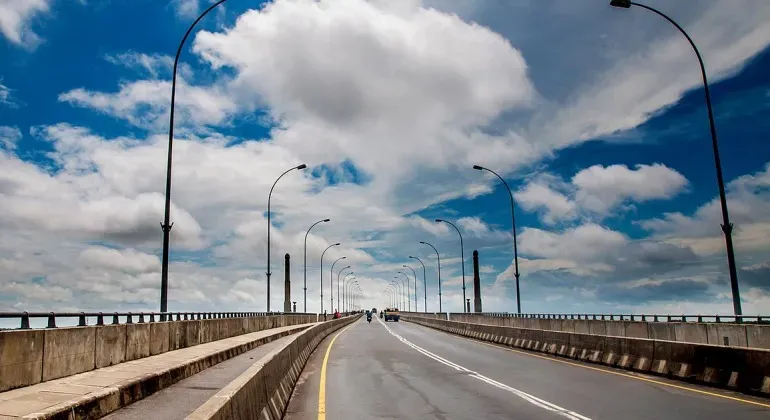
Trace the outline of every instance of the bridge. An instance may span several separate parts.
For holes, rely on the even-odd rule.
[[[770,415],[770,327],[763,318],[717,321],[715,317],[651,320],[629,320],[628,316],[570,315],[457,314],[401,312],[401,322],[385,322],[376,315],[369,324],[360,312],[342,314],[338,320],[313,314],[239,313],[175,313],[161,321],[158,313],[102,315],[93,326],[89,324],[93,314],[78,314],[79,327],[56,327],[57,314],[48,314],[47,328],[29,328],[28,318],[45,314],[1,314],[4,318],[18,317],[20,328],[0,332],[0,419],[290,419],[538,419],[647,419],[651,418],[764,419]]]

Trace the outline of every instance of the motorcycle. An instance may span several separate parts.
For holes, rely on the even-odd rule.
[[[370,314],[368,317],[367,315],[367,319],[368,323],[371,323],[372,318]]]

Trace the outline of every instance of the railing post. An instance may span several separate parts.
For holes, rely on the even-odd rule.
[[[117,312],[116,311],[113,315],[113,319],[112,324],[114,325],[118,325],[119,323],[119,317]]]
[[[48,318],[48,323],[47,328],[56,328],[56,321],[54,312],[50,312]]]
[[[83,312],[81,312],[78,318],[78,326],[85,326],[87,325],[85,315]]]
[[[150,317],[149,322],[151,323],[155,322],[154,313],[155,312],[151,312],[150,315]]]
[[[96,325],[100,326],[104,325],[104,321],[103,314],[102,312],[99,312],[97,316],[97,318]]]
[[[26,311],[22,313],[20,329],[30,329],[29,313]]]
[[[126,324],[131,324],[133,323],[132,314],[131,312],[128,312],[127,317]]]

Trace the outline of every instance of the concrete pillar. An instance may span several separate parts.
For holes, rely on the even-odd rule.
[[[474,312],[478,313],[482,312],[482,305],[480,289],[479,263],[478,256],[478,251],[474,249],[473,254],[474,286]]]
[[[285,281],[284,292],[285,296],[284,303],[284,313],[288,313],[291,312],[290,290],[291,290],[290,283],[290,254],[286,253],[285,256]]]
[[[296,313],[297,311],[296,306],[297,302],[296,301],[291,303],[293,303],[293,312]]]

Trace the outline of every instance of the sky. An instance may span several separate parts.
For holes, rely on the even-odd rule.
[[[695,53],[674,26],[644,8],[612,9],[606,0],[275,0],[271,2],[230,0],[202,19],[183,46],[178,68],[173,157],[169,310],[265,311],[266,307],[267,203],[269,190],[280,173],[304,163],[308,168],[287,173],[276,186],[271,199],[271,310],[283,309],[284,255],[290,253],[291,299],[303,311],[305,237],[307,233],[307,311],[317,312],[322,281],[325,309],[338,308],[337,279],[346,277],[365,307],[385,307],[393,278],[410,279],[408,307],[438,311],[437,259],[430,242],[441,255],[442,310],[461,312],[465,280],[467,298],[473,298],[473,251],[478,250],[483,310],[516,312],[510,199],[503,184],[492,174],[471,169],[478,164],[501,174],[513,191],[523,313],[616,313],[733,314],[714,162],[702,81]],[[210,0],[0,0],[0,311],[158,310],[172,67],[181,37]],[[709,77],[734,240],[744,315],[770,313],[770,142],[770,2],[722,0],[646,1],[679,22],[699,47]]]

